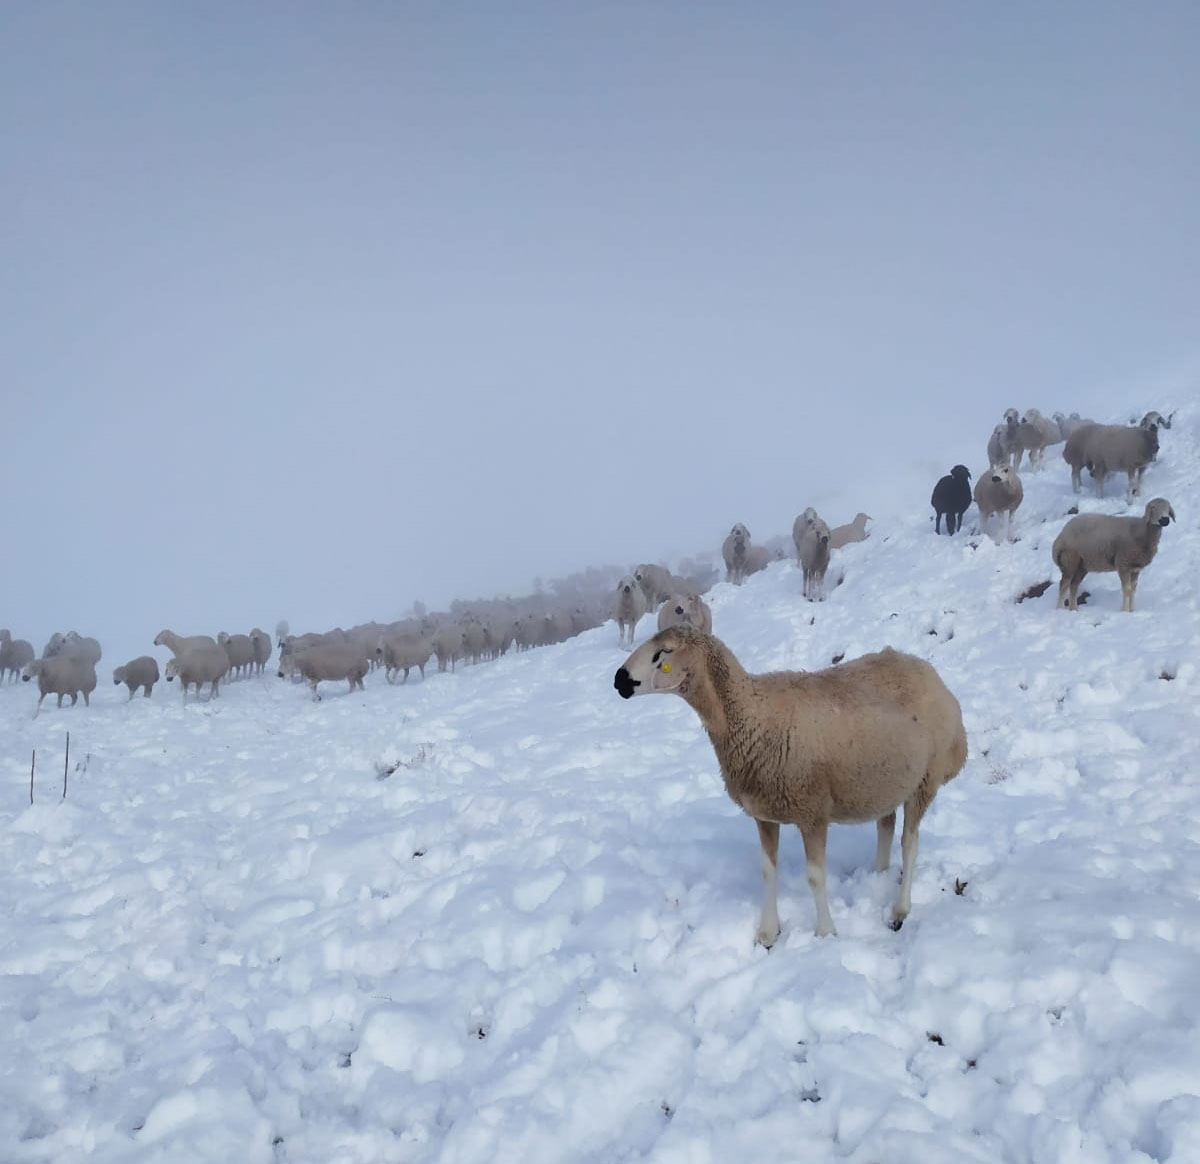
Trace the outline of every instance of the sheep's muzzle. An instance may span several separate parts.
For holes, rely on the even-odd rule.
[[[623,699],[629,699],[634,695],[636,688],[640,685],[640,681],[633,680],[627,668],[623,666],[617,670],[614,679],[614,688]]]

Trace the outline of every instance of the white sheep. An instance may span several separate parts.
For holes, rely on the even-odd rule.
[[[255,655],[253,642],[248,634],[231,634],[221,631],[217,637],[217,642],[225,649],[229,664],[229,674],[233,677],[239,677],[253,670]]]
[[[1063,454],[1072,468],[1072,482],[1077,492],[1081,466],[1086,464],[1094,479],[1097,496],[1103,496],[1106,478],[1110,472],[1125,471],[1128,480],[1127,493],[1132,496],[1139,495],[1145,469],[1154,459],[1159,447],[1156,427],[1092,425],[1078,429],[1068,441]]]
[[[1045,417],[1035,408],[1029,408],[1021,419],[1017,430],[1015,468],[1019,469],[1023,452],[1028,452],[1031,470],[1040,469],[1044,462],[1044,452],[1046,447],[1061,442],[1064,438],[1057,423]]]
[[[249,636],[252,644],[254,672],[259,675],[264,674],[266,664],[269,660],[273,650],[271,638],[267,633],[256,626],[251,632]]]
[[[849,544],[865,541],[869,536],[866,527],[866,522],[874,520],[867,514],[859,511],[852,522],[834,527],[830,530],[830,540],[829,545],[831,550],[842,548]]]
[[[646,597],[633,575],[627,575],[618,582],[614,597],[613,614],[618,626],[618,646],[632,646],[638,622],[646,612]]]
[[[216,640],[210,636],[206,635],[180,636],[169,630],[163,629],[154,639],[154,646],[165,646],[176,656],[191,648],[200,647],[218,646]]]
[[[433,653],[431,640],[417,630],[382,636],[377,648],[377,657],[385,667],[385,677],[389,683],[394,683],[396,674],[403,670],[403,683],[407,683],[410,671],[415,667],[419,669],[423,680],[425,676],[425,667]]]
[[[36,676],[40,694],[33,718],[39,714],[42,702],[47,694],[57,694],[57,706],[61,709],[63,697],[70,694],[72,706],[76,705],[79,693],[83,694],[86,706],[90,706],[90,693],[95,690],[97,679],[94,665],[86,657],[65,653],[27,662],[22,671],[22,680],[27,682]]]
[[[1088,572],[1118,572],[1122,592],[1122,610],[1132,612],[1140,573],[1155,557],[1163,529],[1176,517],[1171,504],[1165,498],[1155,498],[1148,503],[1141,517],[1124,517],[1099,514],[1079,514],[1069,520],[1053,543],[1051,557],[1062,573],[1059,586],[1058,607],[1077,610],[1079,585]]]
[[[904,804],[901,888],[891,916],[897,930],[909,913],[920,821],[939,788],[959,772],[966,761],[967,743],[958,702],[927,661],[889,649],[818,672],[747,673],[722,641],[686,626],[659,632],[630,656],[614,677],[614,687],[624,699],[636,694],[677,693],[697,712],[714,748],[729,797],[757,822],[763,855],[764,901],[756,936],[759,943],[770,947],[780,931],[776,897],[780,823],[798,824],[804,840],[808,881],[816,905],[818,937],[835,933],[826,893],[826,840],[829,823],[877,822],[876,871],[888,868],[897,806]]]
[[[364,679],[369,667],[369,661],[358,645],[350,642],[337,642],[326,640],[298,651],[290,653],[286,661],[282,660],[278,676],[283,677],[298,673],[309,683],[314,701],[322,700],[317,688],[320,682],[346,679],[349,683],[349,691],[364,690]]]
[[[694,593],[682,593],[669,596],[660,608],[657,621],[659,631],[678,625],[689,625],[707,633],[712,633],[712,616],[711,609],[701,597]]]
[[[751,536],[746,526],[737,522],[725,539],[722,546],[722,554],[726,569],[726,581],[741,585],[748,573],[746,557],[751,545]]]
[[[133,699],[135,693],[139,688],[143,690],[143,696],[148,698],[151,694],[153,685],[161,678],[157,661],[152,656],[140,656],[113,670],[113,685],[126,684],[129,692],[129,700]]]
[[[830,532],[825,522],[818,517],[805,527],[801,527],[799,517],[793,531],[800,530],[796,543],[798,562],[803,572],[803,595],[811,600],[824,600],[824,581],[830,558]]]
[[[166,664],[165,675],[167,682],[172,682],[176,677],[180,680],[183,699],[186,703],[188,687],[194,683],[199,699],[201,684],[210,683],[210,700],[219,696],[219,683],[228,671],[229,661],[224,647],[213,641],[188,646],[174,655]]]
[[[9,677],[13,683],[19,680],[22,669],[36,657],[31,643],[22,639],[12,639],[9,629],[0,629],[0,682]]]
[[[986,532],[988,519],[999,513],[1006,513],[1006,537],[1009,542],[1013,541],[1013,516],[1023,499],[1023,485],[1017,472],[1007,461],[994,464],[978,478],[974,490],[974,499],[979,509],[981,529]]]

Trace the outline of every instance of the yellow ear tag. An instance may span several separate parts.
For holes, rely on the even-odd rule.
[[[668,662],[663,662],[660,666],[661,671],[664,673],[669,673],[671,669],[671,664]]]

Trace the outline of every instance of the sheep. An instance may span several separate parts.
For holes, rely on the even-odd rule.
[[[723,542],[722,553],[726,568],[726,580],[740,586],[747,575],[746,556],[751,544],[751,536],[746,526],[737,522]]]
[[[240,677],[244,671],[252,671],[255,656],[254,647],[249,635],[243,634],[235,634],[231,635],[226,632],[220,632],[217,637],[217,642],[225,649],[229,664],[229,674],[233,677]]]
[[[940,534],[941,517],[946,516],[947,534],[953,535],[957,529],[961,528],[963,515],[971,503],[970,471],[964,466],[960,464],[954,466],[949,474],[939,479],[931,496],[931,504],[936,512],[935,534]]]
[[[154,639],[154,646],[166,646],[175,657],[192,648],[201,647],[218,646],[216,640],[207,635],[180,636],[169,630],[163,629]]]
[[[140,656],[113,670],[113,685],[119,685],[123,682],[127,685],[129,692],[129,700],[132,700],[137,689],[142,688],[144,697],[148,698],[151,694],[153,685],[161,678],[157,661],[152,656]]]
[[[1052,559],[1061,572],[1057,607],[1078,610],[1078,586],[1088,572],[1118,572],[1122,591],[1122,611],[1132,612],[1140,573],[1155,557],[1163,528],[1176,518],[1172,505],[1165,498],[1156,498],[1147,503],[1142,517],[1123,517],[1100,514],[1081,514],[1070,518],[1052,545]]]
[[[1125,471],[1128,479],[1127,492],[1134,497],[1139,494],[1145,468],[1153,459],[1158,450],[1157,428],[1100,425],[1091,425],[1079,428],[1065,444],[1063,455],[1072,469],[1072,484],[1075,491],[1079,492],[1082,466],[1087,466],[1095,482],[1097,496],[1103,496],[1105,481],[1109,472]]]
[[[712,614],[710,608],[699,595],[692,593],[671,595],[660,609],[658,616],[658,629],[662,630],[679,625],[689,625],[707,633],[712,633]]]
[[[802,534],[797,543],[798,562],[803,572],[803,595],[811,600],[824,600],[824,580],[830,557],[830,532],[825,522],[821,518],[817,518]]]
[[[181,680],[182,696],[185,703],[189,685],[195,684],[198,699],[202,683],[210,683],[210,700],[219,696],[219,683],[229,669],[229,660],[224,646],[210,641],[189,646],[175,654],[166,664],[165,675],[167,682],[172,682],[177,676]]]
[[[280,619],[275,629],[276,643],[277,647],[282,647],[284,640],[290,636],[290,628],[288,620]]]
[[[617,585],[613,609],[618,628],[618,646],[633,645],[637,623],[646,612],[646,600],[644,594],[633,575],[625,575]]]
[[[697,712],[713,745],[729,797],[757,822],[762,853],[765,896],[755,939],[769,948],[780,932],[776,899],[779,825],[797,823],[804,839],[808,882],[815,901],[818,937],[836,933],[824,885],[828,824],[877,821],[876,872],[888,869],[897,806],[904,804],[901,888],[892,912],[892,927],[898,930],[909,913],[920,820],[941,786],[961,771],[968,752],[959,703],[927,661],[888,648],[818,672],[748,673],[722,641],[688,626],[661,631],[631,654],[614,678],[614,688],[626,700],[636,694],[677,693]]]
[[[385,677],[389,683],[394,683],[396,673],[403,669],[402,683],[406,683],[412,668],[418,668],[423,680],[425,676],[425,667],[434,651],[429,638],[419,633],[410,632],[382,637],[377,647],[377,658],[385,667]]]
[[[50,638],[45,645],[41,657],[43,659],[57,656],[62,650],[66,640],[66,635],[60,632],[55,632]]]
[[[1057,423],[1046,418],[1035,408],[1029,408],[1021,419],[1017,430],[1015,468],[1020,468],[1022,452],[1028,452],[1031,471],[1042,467],[1045,447],[1061,442],[1064,439]]]
[[[285,664],[282,660],[278,677],[297,673],[307,680],[311,688],[313,701],[318,701],[322,698],[318,691],[319,682],[340,679],[348,679],[351,694],[355,689],[364,690],[364,678],[369,668],[369,659],[355,643],[326,641],[290,654]]]
[[[455,669],[456,663],[463,653],[463,631],[457,623],[447,622],[437,628],[432,637],[431,644],[433,653],[438,658],[438,672],[445,672],[448,664],[451,671]]]
[[[1007,463],[1011,464],[1013,456],[1016,452],[1015,437],[1011,437],[1006,425],[996,425],[987,444],[988,464]]]
[[[656,610],[663,602],[680,588],[680,580],[674,577],[666,567],[650,563],[638,565],[632,574],[642,589],[647,602],[647,611]]]
[[[992,465],[978,480],[974,489],[974,500],[979,510],[981,527],[984,531],[988,520],[993,514],[1006,513],[1006,535],[1009,542],[1013,542],[1012,521],[1014,512],[1021,505],[1023,498],[1023,485],[1015,469],[1008,462],[1004,461]]]
[[[70,695],[72,707],[77,703],[78,695],[82,691],[86,706],[90,706],[90,693],[95,690],[97,679],[94,665],[88,658],[78,655],[61,654],[27,662],[22,671],[22,680],[26,682],[37,676],[40,695],[34,714],[34,719],[38,716],[42,702],[47,694],[57,694],[57,706],[61,708],[64,695]]]
[[[1081,418],[1077,411],[1065,416],[1060,412],[1055,412],[1052,418],[1058,426],[1060,434],[1063,440],[1069,439],[1073,432],[1083,425],[1096,423],[1092,420]]]
[[[851,543],[861,542],[867,539],[869,535],[866,529],[866,522],[874,520],[867,514],[859,511],[852,522],[834,527],[830,531],[829,549],[833,550],[842,548]]]
[[[266,664],[269,660],[273,649],[270,636],[264,631],[256,627],[251,631],[249,636],[252,644],[254,673],[260,675],[264,673]]]
[[[19,679],[22,669],[35,658],[34,648],[26,639],[12,639],[9,629],[0,629],[0,683],[9,677],[13,683]]]

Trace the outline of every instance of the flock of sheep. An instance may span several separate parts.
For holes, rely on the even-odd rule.
[[[1063,458],[1070,467],[1073,491],[1080,492],[1085,467],[1094,479],[1097,496],[1103,497],[1106,478],[1113,472],[1126,472],[1128,497],[1139,496],[1146,467],[1158,457],[1160,430],[1171,428],[1170,419],[1153,410],[1131,425],[1101,425],[1073,414],[1056,413],[1048,420],[1036,409],[1028,409],[1023,416],[1011,408],[1004,413],[1004,423],[995,427],[987,446],[989,468],[971,491],[969,470],[960,463],[936,483],[930,500],[935,512],[935,533],[940,533],[944,517],[949,536],[961,527],[963,517],[974,499],[984,530],[990,518],[1004,513],[1008,540],[1013,541],[1012,520],[1025,495],[1018,471],[1026,453],[1031,472],[1043,468],[1046,448],[1063,443]],[[1155,557],[1163,528],[1177,518],[1169,500],[1155,497],[1138,518],[1093,514],[1073,515],[1053,543],[1052,559],[1061,572],[1057,605],[1076,610],[1079,585],[1088,572],[1118,572],[1125,611],[1132,611],[1140,573]]]
[[[208,683],[212,699],[225,678],[263,674],[277,644],[279,678],[304,678],[317,700],[321,681],[346,680],[354,691],[373,667],[402,683],[436,657],[440,671],[567,639],[614,617],[620,645],[632,647],[640,618],[657,613],[657,632],[617,670],[613,685],[621,696],[671,692],[684,698],[700,716],[717,756],[728,793],[758,823],[766,891],[756,939],[769,947],[780,932],[776,896],[780,823],[800,826],[820,935],[835,933],[825,890],[825,838],[830,823],[877,821],[877,871],[888,867],[898,808],[904,806],[901,885],[892,916],[897,929],[909,913],[920,820],[942,784],[958,775],[968,749],[959,704],[927,661],[889,649],[820,671],[750,675],[712,631],[712,611],[702,596],[716,580],[716,571],[695,562],[679,575],[658,564],[644,563],[620,579],[606,604],[597,583],[566,600],[486,601],[449,613],[292,636],[285,621],[276,627],[276,643],[258,627],[246,634],[181,636],[164,629],[153,641],[171,652],[164,674],[184,691]],[[1046,449],[1062,442],[1076,493],[1086,467],[1101,497],[1109,472],[1125,471],[1130,495],[1136,495],[1170,420],[1153,411],[1129,426],[1100,425],[1078,417],[1008,410],[988,442],[989,469],[971,490],[969,469],[958,464],[934,488],[935,532],[956,533],[972,500],[978,505],[982,527],[1003,513],[1009,541],[1024,492],[1018,471],[1026,455],[1031,472],[1043,468]],[[1061,571],[1058,605],[1076,609],[1080,581],[1090,571],[1118,572],[1125,611],[1132,611],[1140,572],[1154,559],[1162,529],[1176,518],[1169,501],[1155,497],[1140,517],[1075,514],[1053,541],[1052,558]],[[102,649],[97,641],[74,632],[54,635],[37,659],[30,644],[0,629],[0,678],[38,679],[38,711],[47,693],[89,702]],[[792,539],[805,598],[822,601],[831,552],[868,537],[866,513],[832,530],[811,506],[794,519]],[[721,545],[727,581],[737,585],[784,554],[753,542],[746,526],[738,522]],[[146,654],[115,669],[112,681],[149,696],[160,675],[156,659]]]

